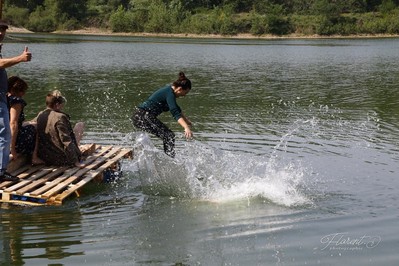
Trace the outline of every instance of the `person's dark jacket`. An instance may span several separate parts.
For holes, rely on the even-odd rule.
[[[38,157],[42,159],[47,165],[55,165],[59,166],[66,165],[72,165],[75,163],[80,161],[81,156],[81,152],[77,144],[75,136],[71,125],[69,116],[61,111],[55,111],[51,109],[46,109],[37,116],[37,132],[39,140],[38,147]]]

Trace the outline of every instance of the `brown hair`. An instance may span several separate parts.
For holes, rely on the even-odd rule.
[[[191,81],[185,76],[184,72],[179,72],[179,76],[177,80],[173,82],[173,84],[172,85],[176,87],[180,87],[184,90],[188,90],[191,89]]]
[[[8,92],[11,94],[17,94],[21,92],[26,92],[27,88],[28,90],[28,86],[27,84],[24,80],[19,77],[15,76],[10,76],[12,77],[8,78]]]
[[[48,93],[46,97],[46,105],[51,108],[55,107],[56,104],[61,104],[66,103],[66,99],[61,93],[59,90],[55,90],[53,91]]]

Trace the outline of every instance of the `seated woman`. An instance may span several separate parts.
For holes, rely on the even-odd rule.
[[[10,117],[11,139],[11,145],[10,150],[12,159],[14,160],[18,158],[21,154],[31,156],[34,152],[36,136],[36,123],[31,121],[26,122],[25,119],[24,108],[27,104],[22,97],[24,96],[28,88],[27,83],[22,79],[16,76],[13,76],[8,79],[8,98]]]
[[[69,115],[61,111],[66,103],[66,98],[62,95],[60,91],[56,90],[49,93],[46,97],[46,103],[47,109],[39,113],[37,117],[37,128],[38,142],[37,155],[46,165],[69,166],[85,167],[80,162],[82,154],[79,148],[80,141],[82,137],[84,128],[84,123],[80,122],[72,129]]]

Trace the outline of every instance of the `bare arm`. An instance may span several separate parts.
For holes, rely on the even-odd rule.
[[[190,128],[189,123],[190,123],[191,126],[191,122],[188,123],[187,122],[184,115],[181,115],[183,116],[176,121],[184,128],[185,133],[185,137],[188,139],[192,138],[193,136],[193,134]]]
[[[0,68],[7,68],[15,65],[22,62],[26,62],[31,61],[32,56],[30,52],[28,51],[28,47],[25,47],[25,48],[21,55],[15,57],[9,58],[4,58],[0,59]]]
[[[18,155],[16,151],[16,144],[19,127],[18,129],[18,121],[20,114],[22,110],[22,105],[20,104],[14,104],[10,109],[10,119],[11,139],[11,154],[13,159],[15,159],[19,156]]]
[[[187,118],[189,117],[187,117],[182,113],[181,115],[182,117],[185,121],[187,125],[191,127],[192,126],[192,122]]]

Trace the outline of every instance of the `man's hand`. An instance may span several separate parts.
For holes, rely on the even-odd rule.
[[[26,46],[23,52],[20,56],[21,60],[21,62],[26,62],[31,61],[32,57],[32,54],[28,51],[28,47]]]

